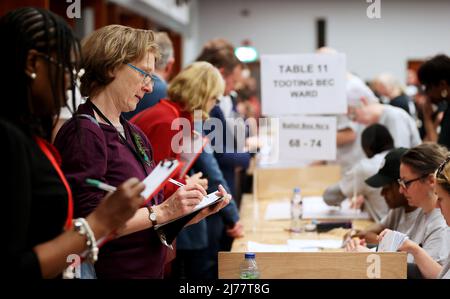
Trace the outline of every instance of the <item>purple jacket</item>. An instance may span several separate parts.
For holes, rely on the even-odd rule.
[[[93,211],[104,197],[106,192],[90,186],[85,183],[86,178],[96,179],[111,185],[116,186],[133,177],[143,180],[153,169],[154,165],[151,145],[140,129],[122,118],[121,122],[125,129],[126,138],[130,145],[135,148],[130,134],[138,134],[151,164],[141,163],[126,144],[122,143],[115,128],[95,121],[94,114],[89,102],[79,106],[78,113],[92,116],[90,117],[74,117],[63,125],[56,137],[55,144],[62,157],[62,169],[65,174],[72,189],[74,197],[74,217],[85,217]],[[162,278],[166,248],[161,243],[154,230],[151,228],[124,236],[109,242],[100,249],[99,259],[95,265],[96,273],[98,278],[128,279],[137,278]],[[151,201],[162,202],[161,192]]]

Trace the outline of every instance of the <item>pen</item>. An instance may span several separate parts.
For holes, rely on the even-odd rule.
[[[180,182],[177,181],[171,178],[170,177],[168,181],[175,185],[179,186],[180,187],[186,186]]]
[[[86,183],[92,186],[96,187],[100,189],[108,192],[112,192],[116,191],[116,187],[106,184],[98,180],[86,178]]]

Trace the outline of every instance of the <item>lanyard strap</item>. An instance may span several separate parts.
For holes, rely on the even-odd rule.
[[[128,132],[132,140],[134,147],[129,144],[129,143],[125,137],[120,134],[115,127],[111,122],[101,111],[97,106],[92,103],[92,101],[88,100],[89,104],[91,105],[93,109],[105,122],[116,130],[120,140],[126,145],[140,163],[144,171],[146,176],[148,176],[148,174],[147,170],[145,166],[145,162],[143,161],[141,156],[136,150],[137,146],[135,141],[127,125],[123,125],[125,134]]]
[[[68,230],[72,227],[73,209],[73,199],[72,192],[68,183],[59,165],[54,156],[49,148],[51,146],[48,142],[43,139],[39,137],[34,137],[37,143],[41,150],[53,166],[66,189],[68,197],[68,207],[67,218],[65,224],[65,229]]]

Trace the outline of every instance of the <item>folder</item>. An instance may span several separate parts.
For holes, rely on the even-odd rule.
[[[169,178],[175,175],[180,168],[182,164],[177,160],[161,160],[158,164],[146,178],[142,182],[144,183],[145,187],[144,191],[141,192],[141,196],[145,198],[145,200],[141,207],[145,207],[151,199],[152,201],[153,196],[157,194],[167,183]],[[109,241],[114,238],[114,234],[98,239],[97,241],[97,245],[99,248]]]
[[[141,195],[146,199],[142,206],[146,206],[151,199],[167,184],[169,178],[175,175],[182,165],[178,160],[174,159],[175,160],[161,160],[158,164],[152,171],[143,181],[145,188]]]
[[[206,195],[201,202],[189,213],[168,221],[164,223],[157,224],[154,228],[158,235],[162,243],[170,248],[172,248],[171,244],[179,233],[189,221],[191,221],[200,211],[204,209],[212,206],[222,201],[225,198],[222,196],[218,196],[215,194],[217,191]]]

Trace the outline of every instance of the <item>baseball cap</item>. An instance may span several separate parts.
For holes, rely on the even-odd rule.
[[[385,157],[377,173],[364,181],[369,185],[374,188],[378,188],[394,182],[400,177],[399,170],[400,164],[400,160],[402,156],[408,149],[404,148],[397,148],[390,151]]]

